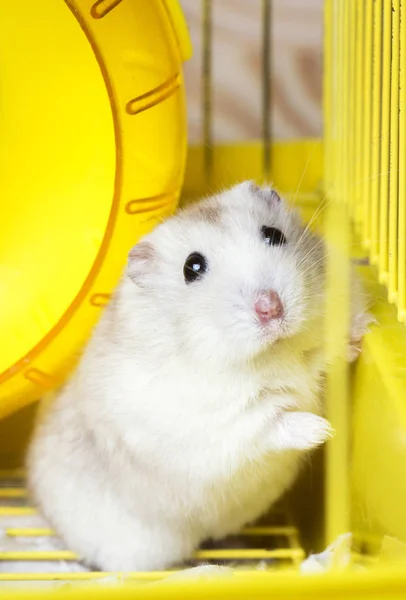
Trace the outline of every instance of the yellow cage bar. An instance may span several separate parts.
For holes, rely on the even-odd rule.
[[[381,95],[381,91],[384,86],[385,68],[386,65],[385,54],[382,50],[383,43],[382,42],[383,38],[387,39],[383,34],[384,23],[387,23],[383,19],[383,0],[377,0],[373,5],[373,52],[372,59],[373,67],[372,80],[373,84],[372,89],[372,129],[371,152],[370,183],[371,208],[369,218],[370,222],[369,229],[371,238],[370,241],[370,256],[372,263],[376,264],[378,260],[379,234],[379,210],[380,188],[381,177],[380,168],[382,162],[380,159],[381,140],[384,135],[382,125],[384,118],[384,99]]]
[[[366,246],[370,247],[370,225],[368,217],[370,213],[370,193],[371,171],[371,149],[372,99],[371,89],[372,85],[372,61],[373,39],[373,2],[364,2],[364,14],[365,18],[364,35],[363,65],[364,71],[363,100],[363,116],[362,139],[361,154],[360,159],[363,164],[362,178],[361,182],[362,186],[363,220],[363,238]]]
[[[406,324],[406,169],[401,167],[406,164],[406,86],[401,84],[399,95],[399,202],[399,220],[398,241],[399,245],[398,258],[398,314],[401,321]],[[406,5],[405,0],[401,0],[400,5],[401,16],[400,17],[400,71],[399,78],[400,82],[404,82],[406,78]]]
[[[388,242],[389,268],[388,291],[390,302],[397,303],[398,293],[398,210],[399,198],[398,194],[399,164],[399,80],[400,57],[399,55],[400,45],[400,0],[392,0],[392,6],[391,15],[392,19],[391,28],[391,40],[392,44],[391,55],[391,82],[390,86],[391,92],[390,123],[390,185],[389,208],[389,244]]]
[[[363,209],[362,202],[362,150],[363,128],[363,115],[364,111],[363,98],[364,72],[364,32],[365,4],[363,0],[356,0],[355,29],[355,60],[354,103],[354,173],[354,219],[359,236],[362,232]]]

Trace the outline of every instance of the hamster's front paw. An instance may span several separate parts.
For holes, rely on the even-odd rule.
[[[361,346],[364,335],[369,331],[369,325],[377,323],[376,319],[369,313],[360,313],[354,316],[352,320],[347,353],[347,360],[351,363],[356,360],[361,352]]]
[[[319,446],[329,439],[334,435],[334,431],[328,421],[324,418],[309,412],[285,412],[280,415],[275,423],[276,427],[271,442],[274,450],[296,450],[303,451],[310,450]]]

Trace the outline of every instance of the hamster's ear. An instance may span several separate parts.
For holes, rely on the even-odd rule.
[[[147,241],[141,241],[131,249],[128,259],[127,273],[130,278],[135,281],[152,271],[157,259],[157,254],[153,245]]]
[[[249,181],[249,188],[252,194],[258,197],[262,200],[265,200],[273,204],[278,204],[281,202],[281,198],[276,190],[270,186],[260,186],[256,185],[254,181]]]
[[[276,204],[282,203],[281,202],[281,197],[277,191],[273,188],[268,188],[268,192],[270,201]]]

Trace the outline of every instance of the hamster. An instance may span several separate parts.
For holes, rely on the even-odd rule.
[[[105,571],[137,571],[162,570],[190,558],[204,540],[227,537],[262,515],[294,482],[303,456],[329,438],[333,431],[322,413],[320,391],[325,364],[322,348],[325,254],[323,241],[308,230],[273,189],[245,182],[179,212],[142,239],[130,252],[126,270],[83,355],[76,371],[39,418],[28,455],[29,486],[34,500],[69,547],[89,565]],[[361,300],[357,297],[353,316],[354,336],[350,335],[351,356],[369,322]]]

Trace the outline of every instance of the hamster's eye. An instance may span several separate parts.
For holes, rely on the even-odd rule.
[[[263,226],[261,229],[261,233],[266,243],[273,246],[286,244],[287,241],[285,236],[279,229],[272,227]]]
[[[186,260],[184,265],[183,272],[186,283],[190,283],[195,281],[201,278],[207,270],[207,262],[204,256],[197,252],[193,252],[195,253],[190,254]]]

